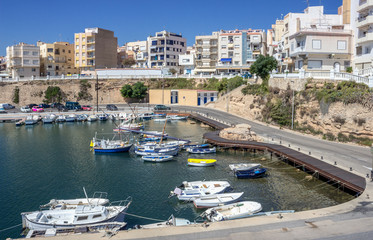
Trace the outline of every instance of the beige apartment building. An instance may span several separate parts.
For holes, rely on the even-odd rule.
[[[144,68],[148,67],[147,63],[148,59],[148,42],[146,41],[137,41],[135,42],[130,42],[126,43],[126,50],[127,52],[131,52],[131,54],[136,62],[136,65],[133,67]]]
[[[266,47],[267,46],[266,42],[267,38],[265,32],[261,30],[255,30],[249,29],[247,30],[222,30],[219,32],[218,45],[219,45],[218,52],[218,61],[216,69],[218,74],[243,73],[249,71],[250,67],[256,60],[260,55],[266,55],[267,52]]]
[[[200,106],[210,102],[216,101],[218,97],[218,91],[201,90],[183,89],[149,89],[149,104],[174,104],[186,106]]]
[[[69,75],[78,73],[78,71],[74,64],[74,45],[67,42],[44,43],[39,41],[37,45],[40,49],[40,76],[50,76]]]
[[[40,75],[40,64],[39,55],[40,51],[38,46],[23,43],[19,43],[19,44],[7,47],[6,51],[7,53],[7,70],[12,78],[35,77]]]
[[[194,74],[198,74],[208,75],[216,73],[216,67],[218,60],[218,44],[219,32],[213,32],[212,35],[196,36],[195,39],[195,65]]]
[[[74,38],[75,44],[75,67],[79,69],[81,74],[82,73],[93,71],[96,69],[105,68],[113,68],[117,67],[117,39],[114,35],[113,31],[103,29],[95,27],[97,28],[86,28],[84,33],[76,33]]]

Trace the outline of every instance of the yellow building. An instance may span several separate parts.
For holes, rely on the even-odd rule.
[[[79,73],[78,72],[74,65],[74,45],[67,42],[44,43],[39,41],[37,44],[40,48],[40,73],[43,77],[48,75],[51,76],[66,75]]]
[[[171,104],[187,106],[198,106],[206,104],[206,103],[216,101],[218,96],[218,91],[199,90],[181,89],[177,90],[163,89],[165,90],[159,89],[149,89],[149,104],[163,104],[167,105]]]
[[[75,44],[75,66],[79,69],[81,73],[92,71],[96,69],[103,68],[117,68],[117,39],[112,31],[99,28],[86,28],[84,33],[76,33],[74,38]]]

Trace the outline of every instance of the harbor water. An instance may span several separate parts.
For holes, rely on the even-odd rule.
[[[194,208],[193,204],[180,202],[175,198],[168,198],[170,191],[185,181],[210,180],[226,180],[230,182],[234,192],[244,192],[242,200],[256,201],[262,203],[263,211],[284,210],[292,210],[299,211],[332,206],[352,199],[353,197],[315,178],[310,179],[309,175],[268,155],[221,149],[215,154],[196,156],[181,151],[174,161],[162,163],[152,163],[144,162],[132,152],[112,154],[94,154],[88,145],[95,134],[112,133],[115,126],[110,120],[106,122],[54,124],[16,127],[9,123],[0,123],[0,230],[21,224],[21,212],[38,210],[40,205],[48,203],[50,199],[67,199],[84,197],[83,186],[90,197],[96,191],[107,192],[111,201],[122,200],[132,195],[133,201],[127,212],[143,217],[125,216],[129,227],[139,224],[155,223],[150,219],[166,220],[172,214],[177,217],[186,218],[193,221],[203,212]],[[166,132],[171,136],[201,142],[203,133],[214,130],[191,120],[167,123]],[[228,167],[229,163],[260,163],[269,170],[266,177],[255,179],[236,179]],[[217,159],[217,166],[207,168],[187,166],[188,157]],[[20,237],[21,225],[11,229],[0,232],[0,239]],[[162,131],[164,124],[159,122],[147,121],[145,130],[153,130]]]

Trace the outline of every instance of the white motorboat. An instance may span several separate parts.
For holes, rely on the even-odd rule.
[[[21,213],[22,219],[23,227],[32,230],[42,230],[54,228],[56,229],[81,227],[102,223],[123,222],[124,220],[125,213],[132,201],[130,197],[124,200],[113,202],[108,206],[88,204],[76,205],[76,208],[60,208],[38,211]]]
[[[46,116],[42,119],[43,124],[49,124],[54,122],[57,117],[55,114],[51,114]]]
[[[87,121],[92,122],[99,120],[98,119],[96,115],[90,115],[89,117],[88,115]]]
[[[170,115],[169,118],[171,121],[184,120],[188,119],[187,118],[187,116],[172,115]]]
[[[175,218],[172,214],[167,221],[151,224],[144,225],[140,225],[138,228],[143,229],[141,228],[145,229],[160,228],[172,226],[184,226],[192,224],[189,220],[182,218]]]
[[[164,162],[172,160],[173,156],[171,155],[145,155],[147,156],[142,156],[142,158],[144,161],[151,162]]]
[[[56,122],[60,122],[59,123],[67,121],[66,120],[66,119],[65,115],[60,115],[56,118]]]
[[[39,115],[33,115],[33,119],[38,122],[39,121],[41,120],[41,116]]]
[[[66,122],[75,122],[77,118],[76,114],[71,114],[66,117]]]
[[[193,198],[193,203],[196,208],[206,208],[215,207],[221,205],[229,204],[237,201],[243,194],[243,192],[239,192],[241,193],[225,193],[210,195],[206,196],[202,196],[198,198]]]
[[[25,120],[25,124],[28,125],[33,125],[37,123],[37,120],[34,119],[33,116],[27,116]]]
[[[196,198],[203,196],[205,196],[217,194],[221,193],[227,190],[230,186],[229,182],[225,181],[196,181],[190,182],[184,181],[181,186],[177,187],[176,187],[173,192],[172,190],[170,196],[176,195],[180,201],[193,201],[195,197]]]
[[[261,164],[253,163],[240,163],[238,164],[230,164],[229,167],[231,170],[236,171],[245,171],[261,167]]]
[[[201,214],[201,217],[206,217],[209,221],[214,222],[226,220],[230,220],[249,217],[256,213],[260,212],[262,209],[262,207],[260,203],[251,201],[241,201],[243,202],[239,202],[231,204],[210,208]]]

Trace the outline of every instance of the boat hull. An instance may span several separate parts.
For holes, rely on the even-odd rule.
[[[243,194],[243,192],[239,193],[233,193],[219,194],[203,197],[197,198],[193,200],[193,203],[196,208],[207,208],[214,207],[218,206],[222,204],[228,204],[236,202]]]
[[[260,169],[256,169],[248,171],[235,171],[235,176],[239,179],[249,179],[263,177],[266,173],[267,169],[266,168],[262,168]]]
[[[260,212],[262,209],[261,203],[249,201],[243,201],[245,202],[240,202],[217,207],[211,208],[205,211],[201,216],[206,216],[206,218],[210,221],[214,222],[227,220],[231,220],[250,217],[251,216],[256,213]]]
[[[130,149],[132,145],[131,146],[119,147],[120,148],[106,149],[98,148],[94,148],[94,152],[97,153],[113,153],[124,152],[128,152]]]

